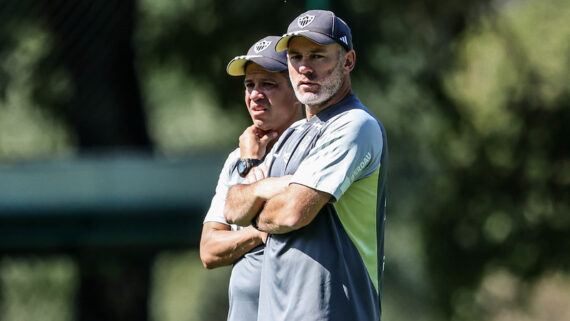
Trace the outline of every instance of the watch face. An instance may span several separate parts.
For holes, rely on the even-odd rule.
[[[237,165],[238,174],[242,177],[245,177],[247,173],[247,165],[245,160],[240,160]]]

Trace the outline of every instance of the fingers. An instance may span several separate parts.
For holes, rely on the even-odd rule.
[[[254,125],[250,125],[252,126],[247,127],[242,133],[239,138],[240,141],[246,139],[250,139],[248,138],[257,136],[257,129]]]
[[[262,233],[261,237],[263,245],[264,244],[266,244],[268,236],[268,233],[264,232],[260,232]]]
[[[262,137],[268,133],[268,132],[265,131],[257,127],[255,127],[255,125],[250,126],[253,127],[253,130],[256,136],[261,139]]]
[[[254,126],[256,125],[251,125],[245,129],[243,133],[239,136],[240,155],[242,159],[249,158],[262,159],[265,155],[267,149],[267,145],[272,141],[276,139],[278,135],[276,131],[270,131],[266,132]]]
[[[261,146],[259,140],[260,140],[257,136],[257,128],[253,125],[245,129],[243,133],[239,136],[240,156],[242,159],[249,158],[262,159],[265,153],[265,146]]]
[[[251,169],[246,178],[244,181],[245,184],[250,184],[258,181],[265,178],[266,176],[266,168],[268,168],[264,165],[260,165]]]
[[[268,165],[265,163],[263,163],[256,167],[263,172],[264,177],[268,177],[268,173],[269,169]],[[290,176],[292,176],[291,174]]]
[[[272,132],[267,133],[260,138],[260,144],[265,147],[268,143],[277,138],[278,135],[277,132],[272,131]]]

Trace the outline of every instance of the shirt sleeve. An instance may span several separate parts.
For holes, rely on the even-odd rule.
[[[334,202],[339,199],[353,182],[371,175],[380,165],[383,140],[381,128],[377,120],[364,111],[360,110],[351,110],[329,121],[327,125],[323,127],[321,136],[307,157],[302,162],[293,177],[291,182],[307,186],[314,189],[331,194]]]
[[[210,207],[204,219],[204,223],[209,222],[218,222],[223,224],[230,225],[225,219],[224,214],[224,208],[229,188],[238,182],[236,176],[235,165],[239,157],[239,149],[236,149],[228,156],[220,173],[214,196],[211,201]]]

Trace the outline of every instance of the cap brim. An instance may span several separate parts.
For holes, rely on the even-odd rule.
[[[230,61],[227,67],[227,74],[234,76],[241,76],[245,75],[245,66],[248,61],[254,62],[263,68],[271,72],[277,72],[287,70],[287,65],[277,60],[268,57],[258,56],[240,56],[235,58]]]
[[[337,42],[332,38],[324,34],[319,33],[306,30],[300,30],[283,35],[281,39],[277,42],[275,50],[278,52],[288,49],[288,44],[291,38],[297,36],[302,36],[318,44],[325,45]]]
[[[280,52],[285,50],[287,49],[289,40],[295,35],[291,34],[286,34],[282,36],[282,37],[276,44],[275,50],[276,52]]]
[[[245,74],[244,69],[245,64],[248,60],[244,58],[236,57],[229,62],[226,69],[227,73],[232,76],[238,76],[243,75]]]

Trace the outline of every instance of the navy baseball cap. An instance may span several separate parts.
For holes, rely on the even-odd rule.
[[[250,61],[255,63],[267,70],[273,72],[278,72],[287,70],[287,59],[286,52],[275,52],[275,43],[281,38],[277,36],[268,36],[258,41],[248,50],[247,55],[237,56],[229,62],[226,69],[228,74],[234,76],[240,76],[245,75],[245,69],[246,63]]]
[[[280,52],[287,49],[289,41],[293,36],[302,36],[322,45],[330,44],[336,42],[343,46],[347,50],[353,50],[351,31],[347,24],[341,19],[336,16],[333,12],[325,10],[310,10],[296,17],[290,24],[287,31],[276,44],[276,51]]]

